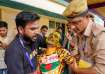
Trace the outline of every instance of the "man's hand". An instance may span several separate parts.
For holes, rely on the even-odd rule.
[[[74,60],[74,62],[70,64],[71,68],[74,73],[75,74],[97,74],[95,70],[92,68],[79,68],[76,63],[76,60]]]
[[[78,67],[76,61],[76,59],[74,59],[74,61],[70,64],[69,64],[72,70],[75,71]]]

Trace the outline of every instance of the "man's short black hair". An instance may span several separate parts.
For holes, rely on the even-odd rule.
[[[18,14],[17,15],[15,20],[17,28],[18,27],[20,26],[24,28],[27,24],[27,23],[35,21],[40,19],[40,18],[36,13],[23,11]]]
[[[48,29],[48,26],[44,25],[41,27],[41,30],[45,28]]]
[[[0,28],[3,27],[7,28],[8,30],[8,24],[4,21],[0,21]]]

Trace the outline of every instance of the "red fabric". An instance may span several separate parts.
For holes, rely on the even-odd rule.
[[[51,70],[52,66],[52,64],[48,64],[45,66],[46,70]]]

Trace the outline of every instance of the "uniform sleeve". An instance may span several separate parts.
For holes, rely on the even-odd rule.
[[[96,42],[96,46],[95,44],[96,47],[95,58],[95,64],[94,68],[97,72],[99,74],[105,74],[105,33],[102,33],[102,35],[100,35]]]
[[[21,61],[23,61],[21,56],[19,52],[14,49],[10,48],[12,49],[7,49],[5,53],[5,62],[7,66],[8,70],[8,74],[24,74],[23,66],[23,62]]]
[[[60,61],[65,61],[67,65],[68,64],[69,64],[73,62],[74,61],[74,57],[70,55],[72,54],[68,53],[70,52],[65,49],[59,49],[58,52],[58,56],[59,54]]]

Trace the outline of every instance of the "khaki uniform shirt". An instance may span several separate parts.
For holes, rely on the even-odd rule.
[[[82,55],[82,57],[81,58],[86,60],[92,63],[93,63],[93,67],[97,72],[97,74],[105,74],[105,28],[102,26],[94,24],[91,20],[90,21],[84,33],[84,34],[83,38],[85,38],[85,39],[81,39],[79,43],[78,47],[82,47],[81,46],[83,47],[84,42],[85,44],[85,46],[82,53],[81,52]],[[81,36],[80,38],[82,38]],[[81,49],[79,50],[81,51]],[[87,41],[84,41],[85,40]]]

